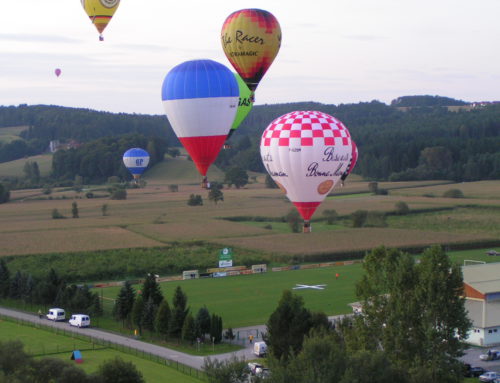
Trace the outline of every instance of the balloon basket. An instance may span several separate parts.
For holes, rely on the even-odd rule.
[[[310,221],[304,221],[303,228],[303,233],[310,233],[311,231],[311,226]]]
[[[209,189],[209,184],[207,178],[208,177],[204,177],[201,183],[201,188],[205,189]]]

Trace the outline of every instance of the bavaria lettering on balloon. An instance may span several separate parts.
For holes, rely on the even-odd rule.
[[[334,147],[327,147],[324,152],[325,158],[324,156],[322,160],[325,162],[338,161],[347,161],[349,160],[349,156],[347,154],[343,155],[334,154]]]
[[[336,170],[332,172],[333,171],[325,171],[319,170],[319,165],[317,162],[313,162],[308,166],[307,170],[306,177],[326,177],[341,176],[343,172],[340,169],[342,168],[343,164],[339,164]]]

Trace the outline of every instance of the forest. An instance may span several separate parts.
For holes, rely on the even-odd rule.
[[[470,181],[500,178],[500,104],[496,103],[467,110],[451,111],[446,106],[464,105],[463,101],[434,96],[404,96],[395,100],[389,105],[376,101],[349,104],[329,105],[312,102],[266,105],[256,105],[231,139],[229,149],[221,151],[216,164],[224,169],[237,166],[246,170],[263,171],[259,153],[259,143],[262,132],[272,120],[283,114],[295,110],[316,110],[331,114],[347,126],[359,149],[360,157],[354,172],[368,179],[397,181],[431,179],[445,179],[457,181]],[[97,181],[114,175],[124,177],[125,173],[119,164],[122,152],[131,144],[155,149],[153,164],[161,159],[168,146],[175,147],[180,145],[165,116],[101,112],[85,109],[38,105],[34,106],[21,105],[0,107],[0,127],[26,126],[19,139],[9,142],[0,143],[0,163],[40,153],[47,150],[50,140],[58,139],[62,142],[72,139],[87,145],[54,155],[53,174],[54,179],[72,179],[78,175]],[[102,161],[107,159],[112,164],[103,167]],[[136,136],[136,141],[122,138]]]

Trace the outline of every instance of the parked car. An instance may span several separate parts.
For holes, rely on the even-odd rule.
[[[89,327],[90,325],[90,318],[88,315],[82,314],[73,314],[69,320],[70,321],[68,321],[71,326],[80,327]]]
[[[485,253],[488,255],[493,256],[499,256],[500,254],[500,252],[498,252],[495,250],[489,250]]]
[[[58,308],[50,308],[46,316],[48,318],[47,319],[55,321],[64,321],[66,318],[64,309]]]
[[[492,350],[487,350],[489,351],[485,354],[482,354],[479,356],[480,360],[487,361],[495,360],[500,359],[500,351],[498,350],[490,349]]]
[[[483,368],[478,366],[472,366],[469,364],[464,364],[463,367],[463,376],[466,377],[478,377],[484,373],[487,371]]]
[[[479,381],[488,383],[492,383],[498,378],[500,378],[500,376],[497,372],[489,371],[479,376]]]

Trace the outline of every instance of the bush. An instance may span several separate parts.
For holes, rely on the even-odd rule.
[[[300,215],[295,208],[292,208],[287,214],[284,218],[285,222],[287,222],[289,225],[293,233],[297,233],[301,231],[300,230],[301,219]]]
[[[91,199],[94,198],[94,193],[92,192],[87,192],[85,195],[87,199]]]
[[[168,190],[171,192],[178,192],[179,188],[178,189],[178,185],[174,184],[170,184],[172,185],[168,185]]]
[[[56,208],[52,210],[52,218],[55,219],[62,219],[67,218],[59,212]]]
[[[196,194],[191,194],[187,202],[187,205],[192,206],[202,206],[203,204],[203,200],[201,196],[201,195]]]
[[[266,188],[269,188],[273,189],[278,188],[277,184],[276,183],[269,174],[266,174],[265,181]]]
[[[338,213],[333,209],[328,209],[323,211],[323,215],[325,218],[328,225],[333,225],[337,219],[338,217]]]
[[[266,224],[263,228],[268,230],[272,230],[273,228],[271,224]]]
[[[363,227],[366,221],[368,213],[366,210],[358,210],[354,212],[353,212],[351,216],[352,222],[352,227],[359,228],[359,227]]]
[[[464,196],[463,192],[459,189],[449,189],[443,193],[443,197],[448,198],[464,198]]]
[[[409,207],[406,203],[402,201],[398,201],[395,205],[395,213],[398,215],[405,215],[409,213],[410,211]]]
[[[374,194],[377,194],[378,190],[378,183],[376,182],[369,182],[368,187],[369,191]]]
[[[367,215],[365,221],[363,225],[365,227],[385,227],[387,226],[386,221],[386,217],[385,213],[376,211],[369,211]]]
[[[116,188],[111,191],[110,199],[115,200],[125,200],[127,197],[127,193],[126,189],[122,188]]]

